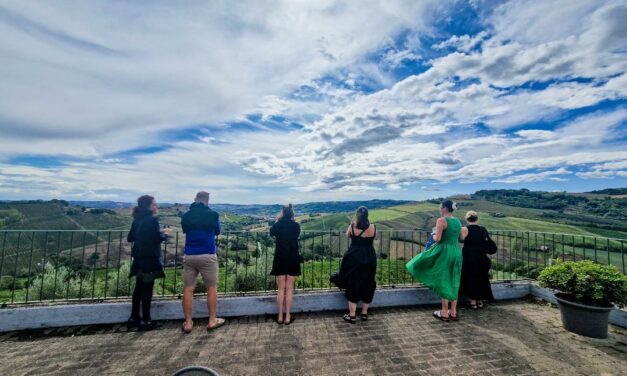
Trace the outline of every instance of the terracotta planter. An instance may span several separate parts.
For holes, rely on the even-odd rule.
[[[584,336],[595,338],[607,338],[608,334],[608,322],[610,313],[615,307],[608,307],[590,306],[564,299],[568,296],[559,293],[555,294],[560,310],[563,325],[566,330]]]

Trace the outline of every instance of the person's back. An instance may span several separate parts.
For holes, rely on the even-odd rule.
[[[184,271],[183,276],[184,286],[183,301],[182,301],[185,320],[183,327],[184,332],[188,333],[192,331],[193,324],[192,319],[192,301],[198,275],[201,274],[207,291],[207,297],[209,316],[209,321],[207,329],[214,329],[224,324],[224,319],[216,317],[217,305],[218,261],[216,250],[216,236],[220,234],[221,228],[218,213],[209,208],[209,193],[202,191],[197,193],[194,203],[190,205],[190,210],[184,214],[181,220],[182,230],[186,235],[184,251],[183,267]]]
[[[486,253],[485,247],[485,242],[487,231],[484,227],[478,225],[472,224],[467,225],[468,233],[464,240],[463,247],[463,254],[476,253],[483,255]]]
[[[459,246],[459,239],[461,231],[461,226],[462,228],[461,222],[456,218],[452,217],[450,218],[446,218],[447,226],[444,230],[442,234],[442,240],[438,243],[442,244]]]
[[[218,213],[212,210],[202,202],[195,202],[190,205],[190,210],[183,215],[181,223],[183,231],[186,235],[184,254],[189,255],[212,254],[216,253],[215,237],[220,234],[221,228]]]

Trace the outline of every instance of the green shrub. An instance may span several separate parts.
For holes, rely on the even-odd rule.
[[[614,304],[620,307],[627,305],[627,276],[620,273],[616,267],[609,265],[601,265],[588,260],[572,262],[563,262],[559,260],[555,264],[544,269],[539,275],[538,279],[541,286],[551,288],[572,296],[575,300],[584,304],[600,306],[609,306]]]

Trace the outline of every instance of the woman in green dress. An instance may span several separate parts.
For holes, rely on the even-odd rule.
[[[434,236],[434,244],[429,248],[415,257],[407,263],[406,268],[415,279],[431,289],[441,298],[441,310],[436,311],[432,314],[441,321],[457,320],[457,303],[462,264],[462,253],[459,245],[462,224],[458,219],[453,217],[455,206],[451,200],[446,200],[441,203],[440,208],[441,217],[436,221],[436,232]]]

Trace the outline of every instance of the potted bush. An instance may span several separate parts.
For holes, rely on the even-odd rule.
[[[616,267],[609,265],[601,265],[588,260],[572,262],[562,262],[558,259],[555,264],[544,269],[540,274],[538,279],[540,286],[557,290],[555,296],[559,304],[563,326],[567,330],[582,335],[595,338],[607,338],[609,313],[615,306],[624,307],[627,303],[627,277],[618,271]]]

